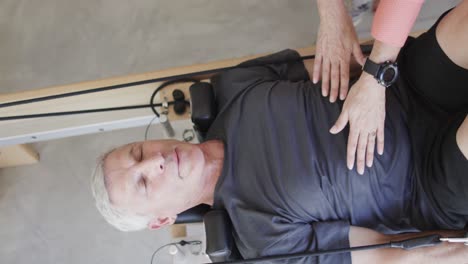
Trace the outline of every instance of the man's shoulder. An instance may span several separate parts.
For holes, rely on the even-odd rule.
[[[227,70],[215,75],[211,78],[211,82],[214,88],[215,96],[219,104],[223,105],[247,88],[251,88],[259,85],[264,82],[282,80],[306,80],[308,75],[298,51],[287,49],[276,53],[246,61],[236,66],[235,68]]]

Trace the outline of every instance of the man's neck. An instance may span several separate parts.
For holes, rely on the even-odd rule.
[[[200,148],[201,148],[205,156],[205,166],[203,172],[203,176],[206,180],[202,191],[203,195],[200,203],[208,204],[209,205],[213,205],[215,188],[219,178],[222,172],[224,160],[224,145],[222,141],[218,140],[210,140],[200,144]]]

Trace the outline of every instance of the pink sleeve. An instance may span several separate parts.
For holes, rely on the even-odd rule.
[[[401,47],[403,46],[423,4],[424,0],[381,0],[378,7],[374,18],[371,32],[374,38],[384,43],[397,47]]]

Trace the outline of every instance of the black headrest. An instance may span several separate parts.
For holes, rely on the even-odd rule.
[[[197,206],[187,210],[177,215],[177,220],[176,218],[175,224],[192,223],[203,222],[203,218],[207,211],[208,212],[211,208],[211,206],[205,204],[201,204]]]
[[[195,125],[197,130],[202,133],[206,133],[214,120],[216,116],[216,106],[214,93],[212,85],[209,83],[203,82],[199,82],[193,84],[190,88],[191,106],[192,110],[191,117],[192,121]]]
[[[235,260],[240,260],[242,258],[238,250],[233,237],[232,232],[232,224],[228,214],[225,210],[212,210],[205,214],[204,220],[206,235],[206,239],[207,243],[206,247],[206,251],[213,263],[219,262]]]

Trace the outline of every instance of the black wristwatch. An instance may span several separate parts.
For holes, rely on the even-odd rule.
[[[385,87],[388,87],[395,83],[397,79],[399,74],[398,67],[396,62],[387,61],[381,64],[376,63],[371,60],[367,58],[362,70],[373,76],[377,81],[377,82]]]

